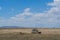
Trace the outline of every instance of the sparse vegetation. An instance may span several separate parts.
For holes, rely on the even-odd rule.
[[[59,31],[60,29],[41,29],[41,30],[39,29],[40,31],[36,30],[36,32],[40,32],[41,31],[41,32],[44,32],[40,34],[37,33],[37,34],[29,33],[29,32],[33,31],[31,29],[0,29],[0,40],[60,40],[60,34],[59,33],[60,33],[60,31]],[[51,34],[49,34],[50,32]],[[48,30],[49,30],[49,31]],[[51,31],[52,30],[52,31]],[[56,30],[56,31],[55,30]],[[24,33],[25,32],[25,33]],[[47,32],[48,32],[48,33]],[[46,33],[46,34],[45,33]]]
[[[7,34],[0,34],[0,40],[60,40],[60,35],[56,34],[52,35],[54,34],[40,34],[42,35],[38,34],[30,34],[24,33],[26,34],[22,35],[18,33],[11,33]]]

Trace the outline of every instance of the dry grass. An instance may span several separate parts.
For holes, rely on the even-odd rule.
[[[32,29],[30,28],[31,29],[24,28],[26,29],[21,28],[23,29],[0,29],[0,34],[5,33],[9,33],[20,32],[27,33],[31,33]],[[41,34],[60,34],[60,29],[56,28],[56,29],[51,28],[53,29],[43,28],[39,28],[41,29],[37,29],[43,33]]]
[[[47,29],[47,28],[42,29],[41,27],[40,29],[37,29],[42,32],[42,34],[31,34],[31,31],[32,29],[0,29],[0,40],[60,40],[60,29]],[[22,33],[19,32],[22,32]],[[22,34],[23,33],[23,34]]]
[[[58,34],[32,34],[26,33],[22,34],[18,33],[8,33],[4,34],[0,34],[0,40],[60,40],[60,35]]]

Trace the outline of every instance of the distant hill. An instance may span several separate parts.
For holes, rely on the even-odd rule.
[[[23,28],[25,27],[15,26],[1,26],[0,28]]]
[[[44,28],[42,27],[29,27],[17,26],[0,26],[0,28]],[[51,27],[54,28],[56,27]],[[46,28],[48,28],[47,26]]]

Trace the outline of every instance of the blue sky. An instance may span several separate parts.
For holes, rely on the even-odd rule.
[[[47,3],[52,2],[54,1],[52,0],[0,0],[0,7],[2,8],[0,12],[0,17],[3,17],[8,18],[15,15],[19,14],[21,12],[26,8],[31,8],[31,12],[35,13],[38,12],[42,12],[46,10],[49,10],[51,7],[52,6],[47,6]],[[47,9],[47,8],[48,8],[49,9]],[[7,17],[7,15],[8,15],[8,16]]]
[[[60,10],[59,12],[60,8],[59,10],[60,6],[59,5],[60,1],[58,0],[0,0],[0,26],[17,26],[30,27],[49,27],[47,28],[54,27],[59,27],[60,25],[59,26],[60,22],[60,20],[59,22],[60,18]]]

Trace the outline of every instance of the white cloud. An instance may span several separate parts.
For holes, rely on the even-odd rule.
[[[30,10],[30,8],[27,8],[23,11],[25,12],[29,12]]]
[[[54,0],[54,2],[59,2],[60,0]]]
[[[48,3],[48,5],[53,6],[60,6],[60,0],[54,0],[54,2],[52,3]]]
[[[30,12],[30,8],[28,8],[24,9],[23,13],[21,13],[13,17],[11,17],[11,18],[4,21],[2,21],[2,26],[3,24],[6,25],[14,25],[15,27],[15,25],[19,26],[32,27],[59,27],[60,25],[60,8],[59,10],[60,6],[59,7],[60,3],[59,5],[60,1],[58,0],[59,1],[55,0],[54,1],[53,3],[49,3],[48,7],[49,5],[52,6],[51,4],[52,4],[56,7],[53,7],[49,10],[44,13],[37,13],[35,14]],[[1,26],[1,22],[0,24]]]

